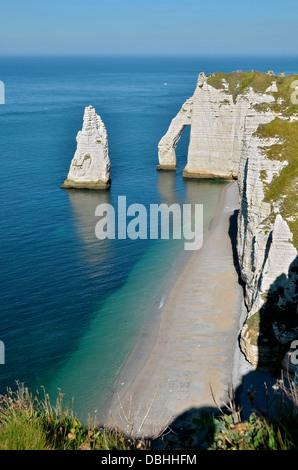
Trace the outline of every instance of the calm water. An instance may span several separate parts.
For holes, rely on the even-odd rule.
[[[59,386],[69,398],[74,397],[74,407],[81,417],[103,412],[124,361],[142,333],[145,324],[164,301],[169,278],[178,268],[183,252],[183,241],[117,240],[98,241],[95,236],[95,208],[100,203],[109,202],[117,209],[117,196],[126,195],[128,204],[136,202],[147,206],[151,203],[204,203],[205,228],[211,222],[222,186],[214,182],[182,181],[182,170],[186,162],[189,131],[185,130],[177,148],[179,170],[175,173],[157,173],[157,144],[184,101],[192,95],[199,72],[211,73],[218,70],[229,72],[236,69],[281,70],[289,73],[298,72],[298,59],[237,59],[111,58],[1,58],[0,63],[0,79],[6,84],[6,104],[0,106],[0,150],[2,167],[0,244],[1,256],[0,284],[1,300],[0,338],[6,345],[6,364],[0,366],[0,393],[4,392],[8,386],[15,387],[16,379],[34,390],[42,385],[55,397]],[[63,191],[59,186],[66,177],[76,146],[75,136],[81,127],[84,107],[93,104],[108,130],[112,184],[110,192]]]

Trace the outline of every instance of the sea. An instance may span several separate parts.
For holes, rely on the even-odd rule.
[[[183,237],[178,239],[97,239],[95,229],[98,218],[95,213],[98,204],[111,204],[117,216],[118,196],[126,196],[127,205],[137,203],[149,208],[150,204],[203,204],[205,233],[212,221],[225,182],[186,180],[181,175],[186,164],[189,139],[189,127],[185,128],[176,150],[178,168],[177,172],[157,171],[158,143],[167,130],[172,119],[194,91],[199,73],[228,72],[239,70],[283,71],[287,74],[298,72],[298,58],[210,57],[0,57],[0,80],[5,84],[5,104],[0,104],[0,151],[2,170],[0,197],[1,222],[0,227],[0,339],[5,348],[4,364],[0,364],[0,393],[5,394],[8,389],[16,390],[18,386],[27,387],[32,394],[47,392],[53,404],[60,393],[81,420],[98,419],[106,414],[122,368],[152,322],[156,322],[180,267],[191,254],[185,250]],[[93,105],[104,122],[108,133],[112,185],[108,191],[66,190],[60,188],[67,175],[76,147],[76,136],[82,125],[84,107]]]

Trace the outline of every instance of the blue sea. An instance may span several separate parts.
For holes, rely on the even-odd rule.
[[[181,173],[186,163],[190,129],[185,129],[177,148],[178,172],[157,172],[157,146],[183,102],[193,94],[199,72],[212,73],[216,71],[230,72],[237,69],[298,73],[298,59],[284,58],[178,58],[54,57],[1,57],[0,62],[0,78],[5,84],[5,104],[0,106],[0,150],[2,169],[0,201],[1,214],[0,235],[1,279],[0,284],[1,306],[0,339],[5,345],[5,364],[0,366],[0,393],[4,393],[8,387],[15,389],[17,380],[34,392],[42,386],[55,399],[60,389],[68,400],[73,400],[73,408],[81,419],[105,414],[120,371],[132,350],[165,301],[167,291],[186,256],[183,240],[98,240],[95,235],[97,205],[110,202],[117,212],[117,196],[126,196],[127,204],[140,203],[147,207],[153,203],[204,203],[204,226],[206,231],[212,219],[224,184],[219,182],[184,180]],[[109,191],[64,190],[60,187],[67,175],[70,163],[76,148],[76,135],[82,126],[84,107],[92,104],[105,123],[108,134],[112,185]]]

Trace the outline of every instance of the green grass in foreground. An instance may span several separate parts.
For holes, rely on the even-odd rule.
[[[132,442],[121,433],[114,429],[98,429],[91,425],[87,427],[82,425],[79,420],[74,417],[73,411],[63,404],[63,396],[60,392],[54,406],[50,403],[48,395],[44,392],[44,397],[39,399],[39,394],[34,397],[19,383],[16,391],[8,390],[7,394],[0,397],[0,450],[114,450],[127,450],[132,448]]]
[[[63,405],[63,396],[59,393],[55,406],[51,405],[49,398],[45,392],[42,399],[38,394],[34,397],[20,384],[16,391],[8,390],[7,394],[0,397],[0,450],[147,450],[154,447],[154,441],[145,443],[126,436],[115,429],[88,427],[84,426],[74,417],[73,412]],[[271,418],[265,414],[252,413],[247,421],[241,421],[239,412],[231,401],[227,412],[220,412],[215,416],[204,411],[200,414],[199,418],[193,418],[187,430],[175,435],[175,441],[163,440],[163,435],[159,439],[159,449],[162,442],[167,449],[226,450],[287,450],[298,449],[298,399],[297,390],[291,381],[289,387],[281,386],[282,397],[279,401],[278,418]]]

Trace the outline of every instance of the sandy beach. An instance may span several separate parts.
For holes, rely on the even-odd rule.
[[[243,312],[243,292],[234,263],[234,254],[230,235],[231,219],[238,208],[238,191],[237,182],[231,182],[224,188],[215,217],[200,249],[192,252],[187,262],[182,266],[178,276],[163,307],[159,321],[152,325],[147,334],[128,360],[121,373],[118,385],[114,395],[110,410],[110,422],[136,436],[156,436],[168,425],[188,410],[220,406],[226,401],[231,385],[241,381],[243,363],[238,351],[238,337],[241,312]]]

